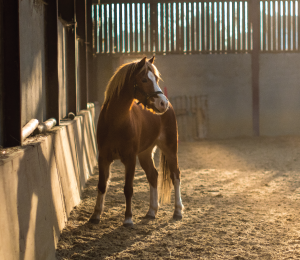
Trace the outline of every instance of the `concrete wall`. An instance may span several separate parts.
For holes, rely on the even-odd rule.
[[[252,131],[252,110],[251,106],[252,102],[251,91],[251,73],[250,69],[251,61],[251,56],[248,54],[228,54],[226,55],[176,55],[158,56],[155,63],[162,76],[163,82],[159,82],[162,88],[167,87],[169,97],[182,96],[207,95],[208,103],[208,137],[219,138],[247,135],[251,135]]]
[[[260,130],[262,135],[281,135],[300,134],[300,57],[300,53],[286,53],[284,54],[261,54],[260,63]]]
[[[45,86],[46,82],[45,75],[45,36],[44,6],[42,1],[24,0],[19,1],[20,41],[20,63],[22,103],[22,120],[21,125],[24,126],[30,119],[35,118],[42,122],[46,120],[45,113],[46,104],[45,99]]]
[[[208,129],[207,138],[225,138],[239,136],[252,136],[252,97],[251,74],[251,54],[217,54],[215,55],[174,55],[156,56],[155,64],[160,72],[163,80],[160,84],[161,88],[167,87],[169,97],[205,95],[208,101]],[[300,53],[284,53],[280,54],[260,54],[260,130],[262,135],[283,135],[300,133],[300,94]],[[98,99],[103,101],[103,94],[106,84],[116,68],[123,63],[142,58],[144,56],[124,56],[120,58],[98,55]]]
[[[0,259],[11,260],[19,259],[30,260],[51,260],[55,259],[55,247],[61,231],[64,227],[71,211],[80,201],[80,196],[86,181],[93,172],[96,161],[97,152],[95,138],[94,120],[92,117],[95,113],[92,108],[91,111],[84,110],[72,121],[65,121],[62,126],[56,127],[48,134],[27,139],[24,146],[7,149],[5,155],[2,150],[0,161],[0,228],[1,232],[0,241]]]

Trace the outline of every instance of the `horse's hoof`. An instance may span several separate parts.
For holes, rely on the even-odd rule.
[[[174,213],[173,218],[175,220],[182,220],[182,215],[179,215]]]
[[[95,224],[99,224],[100,223],[100,219],[94,219],[90,218],[89,221],[89,223]]]
[[[135,225],[132,223],[123,223],[123,226],[127,228],[131,228]]]
[[[155,216],[151,215],[148,215],[148,213],[145,217],[145,219],[155,219]]]
[[[123,223],[123,226],[126,227],[133,227],[133,222],[131,217],[126,217]]]

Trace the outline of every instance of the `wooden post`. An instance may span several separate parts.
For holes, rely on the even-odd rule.
[[[66,32],[66,43],[67,53],[66,57],[67,83],[67,100],[68,98],[67,107],[67,113],[72,112],[76,114],[77,102],[76,80],[76,76],[75,72],[76,68],[75,63],[75,19],[74,15],[75,9],[74,4],[74,0],[66,0],[64,1],[59,1],[58,11],[59,15],[65,22],[65,26],[67,27]]]
[[[76,3],[75,10],[77,25],[76,32],[76,36],[78,41],[78,47],[79,65],[78,63],[79,71],[78,70],[79,78],[79,82],[77,82],[78,87],[79,99],[79,110],[86,109],[87,109],[87,75],[86,70],[87,72],[86,55],[86,4],[87,0],[77,0]]]
[[[57,0],[48,0],[46,6],[46,17],[47,21],[46,26],[46,44],[47,42],[46,51],[46,55],[47,59],[46,64],[47,64],[46,69],[46,118],[56,118],[58,126],[60,120],[59,105],[59,94],[58,71],[58,42],[57,27],[58,11],[58,7]]]
[[[253,33],[253,49],[251,54],[252,58],[252,62],[251,66],[252,70],[252,87],[253,115],[253,132],[254,136],[259,136],[260,132],[259,131],[259,62],[260,40],[260,8],[259,4],[260,4],[259,0],[252,0],[250,3],[250,17],[252,25]]]
[[[150,15],[151,22],[150,20],[151,28],[151,38],[152,36],[151,43],[150,47],[151,45],[150,53],[153,52],[157,52],[158,50],[158,39],[157,35],[158,30],[157,15],[157,3],[152,3],[150,4],[151,16]]]
[[[19,46],[20,42],[19,33],[19,1],[7,1],[3,0],[2,4],[3,10],[2,8],[3,36],[3,65],[3,91],[1,88],[3,101],[2,107],[3,109],[3,121],[0,121],[3,132],[3,146],[8,147],[17,146],[22,144],[21,131],[21,96],[20,73],[20,51]]]
[[[93,82],[93,43],[92,45],[93,39],[93,34],[92,7],[92,0],[87,0],[86,7],[86,58],[86,62],[87,88],[87,98],[88,102],[94,102],[95,100],[95,96],[91,93],[94,93],[93,88],[95,85]],[[116,4],[115,7],[116,9]]]

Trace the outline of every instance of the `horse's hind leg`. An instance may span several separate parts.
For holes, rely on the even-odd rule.
[[[111,162],[110,162],[99,157],[98,161],[99,173],[98,192],[96,204],[94,210],[94,212],[89,221],[90,222],[95,224],[99,224],[101,215],[103,213],[105,197],[107,189],[107,184],[109,177],[109,170]]]
[[[150,147],[150,148],[143,152],[138,155],[139,161],[141,166],[145,172],[149,183],[150,185],[150,205],[148,213],[147,212],[146,217],[154,219],[156,215],[158,208],[158,200],[157,183],[157,179],[158,175],[157,171],[154,166],[154,161],[153,163],[152,155],[153,147]]]
[[[176,145],[170,146],[163,145],[159,146],[163,153],[166,159],[170,176],[172,180],[174,186],[175,202],[175,208],[173,218],[178,220],[183,218],[182,217],[182,212],[184,207],[182,203],[181,197],[180,186],[180,171],[178,166],[177,149],[177,142]]]

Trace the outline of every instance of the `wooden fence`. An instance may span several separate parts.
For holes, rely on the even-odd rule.
[[[94,47],[97,53],[104,54],[145,53],[155,53],[159,54],[174,53],[243,53],[251,51],[253,47],[252,26],[250,22],[250,15],[260,16],[260,51],[299,51],[298,37],[299,33],[299,8],[298,1],[260,1],[260,7],[259,14],[251,13],[249,6],[249,1],[210,1],[184,2],[132,3],[120,3],[108,1],[100,5],[94,5],[92,9],[94,28]]]

